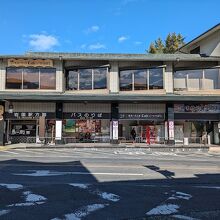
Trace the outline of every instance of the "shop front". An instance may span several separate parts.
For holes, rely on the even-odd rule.
[[[119,142],[134,142],[150,144],[161,144],[165,142],[165,104],[119,104]],[[135,133],[135,138],[132,133],[134,129]]]
[[[175,142],[176,144],[180,143],[184,143],[186,145],[193,143],[198,144],[210,145],[211,144],[219,144],[220,142],[219,136],[220,122],[220,104],[211,104],[174,104],[175,130],[174,129]]]
[[[13,102],[13,104],[7,104],[6,105],[5,121],[6,127],[6,142],[11,144],[20,143],[37,143],[43,141],[45,141],[46,137],[53,143],[55,132],[55,103],[33,103]],[[13,111],[9,108],[13,105]]]
[[[63,108],[63,141],[66,143],[77,143],[75,142],[84,143],[100,143],[98,142],[106,143],[110,143],[110,128],[111,108],[111,104],[87,103],[64,103]]]

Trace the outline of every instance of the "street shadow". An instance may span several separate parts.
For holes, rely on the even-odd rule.
[[[152,165],[149,165],[145,166],[145,167],[156,172],[160,173],[161,174],[168,179],[172,179],[175,175],[175,173],[168,170],[161,170],[160,167],[159,167]]]
[[[0,182],[4,181],[5,178],[9,183],[13,182],[28,183],[33,183],[40,180],[41,183],[49,183],[47,182],[56,183],[60,183],[83,182],[81,181],[87,182],[96,183],[97,179],[90,172],[80,161],[58,162],[41,162],[25,161],[14,159],[3,161],[0,162],[0,170],[1,178]]]
[[[40,206],[35,206],[33,210],[30,207],[14,208],[17,219],[43,219],[51,219],[58,216],[62,218],[64,213],[70,213],[74,210],[78,210],[86,205],[97,204],[107,204],[104,209],[90,214],[90,219],[104,219],[108,216],[112,219],[140,219],[136,216],[146,217],[146,212],[161,204],[174,194],[178,192],[190,193],[192,196],[191,200],[175,200],[175,204],[185,205],[189,211],[195,209],[206,209],[207,204],[217,210],[220,202],[219,191],[213,191],[212,187],[220,186],[220,173],[210,174],[194,174],[194,177],[188,178],[175,178],[175,173],[168,170],[164,170],[157,166],[151,165],[145,165],[146,168],[159,173],[166,178],[156,179],[150,178],[149,175],[143,175],[143,178],[128,180],[100,181],[94,176],[96,175],[79,160],[66,162],[36,162],[13,159],[0,162],[0,183],[21,184],[25,187],[19,191],[12,191],[0,186],[0,207],[6,208],[6,204],[11,204],[12,202],[22,202],[23,195],[23,191],[29,190],[39,195],[43,195],[49,200]],[[120,195],[120,200],[116,202],[110,200],[106,200],[106,195],[115,195]],[[77,187],[77,183],[81,184],[85,183],[89,184],[88,188],[83,188],[85,185]],[[202,198],[206,198],[206,203],[198,203]],[[9,213],[4,217],[16,217]],[[76,187],[70,186],[73,182]],[[100,197],[104,195],[105,198]]]

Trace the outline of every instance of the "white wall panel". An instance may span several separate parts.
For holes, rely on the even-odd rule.
[[[165,113],[166,108],[165,104],[157,104],[151,103],[153,104],[119,104],[119,113]]]
[[[99,103],[68,103],[64,103],[63,106],[63,112],[95,112],[110,113],[111,111],[111,104]]]

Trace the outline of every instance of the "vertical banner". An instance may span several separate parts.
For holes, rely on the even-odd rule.
[[[174,121],[168,121],[169,133],[169,140],[174,140]]]
[[[62,121],[61,120],[57,120],[56,122],[56,126],[55,139],[57,140],[61,140],[62,138]]]
[[[113,132],[112,121],[110,121],[110,140],[114,139],[113,138],[113,133],[112,135]]]
[[[40,140],[44,139],[45,135],[45,117],[39,117],[39,138]]]
[[[112,121],[112,125],[113,129],[112,133],[113,137],[113,140],[118,140],[118,121]]]

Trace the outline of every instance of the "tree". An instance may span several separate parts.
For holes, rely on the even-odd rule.
[[[180,47],[184,45],[184,37],[179,33],[180,34],[173,33],[169,33],[166,38],[164,44],[161,38],[158,38],[157,40],[150,44],[150,46],[147,52],[150,53],[154,54],[169,53],[175,53],[178,49]]]

